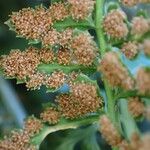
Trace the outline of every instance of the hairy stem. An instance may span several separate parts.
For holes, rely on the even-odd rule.
[[[107,46],[106,48],[106,44],[103,28],[103,17],[104,13],[103,15],[104,9],[103,11],[105,0],[96,0],[96,17],[95,15],[96,19],[95,22],[96,26],[96,30],[98,41],[100,54],[103,56],[105,54],[106,50]],[[112,91],[110,87],[109,86],[108,82],[105,80],[104,79],[104,84],[106,92],[108,103],[108,114],[112,120],[113,121],[115,121],[115,115],[114,108],[115,102],[113,100]]]

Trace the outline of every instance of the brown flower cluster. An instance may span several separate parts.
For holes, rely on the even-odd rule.
[[[74,54],[76,59],[79,64],[86,65],[92,65],[93,62],[96,56],[97,50],[95,42],[94,43],[92,36],[91,38],[90,34],[86,33],[81,33],[83,34],[79,34],[79,35],[74,37],[72,43],[71,42],[71,47],[74,51]]]
[[[140,99],[139,97],[132,97],[134,98],[129,98],[128,104],[128,108],[130,112],[134,117],[138,117],[144,114],[145,108],[144,104]]]
[[[100,108],[102,107],[102,101],[100,97],[98,97],[96,89],[96,87],[90,84],[84,83],[75,83],[71,88],[71,93],[69,94],[63,94],[59,96],[58,96],[57,100],[58,106],[60,110],[62,115],[66,118],[72,119],[84,116],[89,113],[95,112]]]
[[[94,8],[95,1],[93,0],[68,0],[68,1],[70,5],[70,12],[73,19],[81,20],[86,18],[90,15]]]
[[[102,135],[104,138],[108,143],[109,144],[114,147],[118,146],[122,141],[122,138],[119,133],[115,127],[112,123],[110,119],[105,115],[104,115],[100,117],[100,131]]]
[[[54,124],[58,123],[58,122],[60,118],[60,113],[56,108],[52,107],[50,107],[46,108],[40,115],[40,119],[41,118],[43,122],[48,122],[50,124]]]
[[[137,83],[137,87],[139,91],[139,93],[144,94],[149,94],[150,92],[150,70],[146,68],[140,68],[137,73],[136,81]]]
[[[42,41],[43,44],[47,46],[48,45],[58,44],[60,39],[60,43],[65,44],[62,42],[68,43],[65,41],[70,35],[67,30],[66,36],[62,35],[53,28],[53,24],[57,21],[61,21],[70,16],[72,16],[74,20],[75,19],[79,20],[81,19],[85,19],[90,15],[93,10],[94,6],[94,1],[92,0],[77,0],[79,1],[73,0],[68,0],[68,2],[60,3],[62,2],[52,4],[49,8],[46,8],[42,6],[36,7],[35,9],[31,8],[25,8],[21,10],[18,12],[13,12],[10,16],[10,22],[15,29],[16,33],[21,36],[25,37],[28,39],[34,39]]]
[[[49,29],[52,24],[52,19],[50,14],[48,10],[41,6],[34,9],[30,8],[25,8],[21,10],[18,12],[14,12],[11,16],[11,21],[15,27],[15,31],[16,31],[18,35],[22,35],[22,36],[27,38],[28,39],[38,39],[46,33]]]
[[[129,90],[134,88],[134,81],[130,75],[129,74],[128,70],[123,65],[116,52],[107,52],[104,56],[100,64],[99,70],[103,73],[104,77],[105,78],[109,81],[110,85],[114,87],[120,87],[124,89]]]
[[[140,3],[149,3],[150,1],[150,0],[121,0],[122,4],[126,6],[131,7],[136,5]]]
[[[128,33],[128,29],[126,23],[125,25],[124,21],[126,17],[125,13],[121,10],[112,10],[112,11],[108,13],[106,17],[104,19],[103,26],[106,33],[113,38],[120,38],[118,39],[126,37]]]
[[[30,117],[25,121],[25,125],[23,130],[16,131],[12,131],[11,135],[7,137],[5,137],[5,139],[0,141],[0,149],[3,150],[37,150],[37,148],[33,145],[30,144],[30,142],[31,138],[41,130],[43,126],[40,120],[39,120],[34,117]]]
[[[124,43],[121,49],[121,50],[128,59],[132,59],[137,55],[138,51],[138,45],[134,42],[127,42],[129,43]]]
[[[22,80],[26,79],[27,76],[30,76],[35,73],[35,71],[40,62],[39,60],[38,53],[37,49],[31,47],[26,50],[27,51],[22,52],[19,50],[12,50],[8,56],[3,56],[2,68],[4,68],[5,75],[9,77],[16,77]]]
[[[138,17],[134,17],[131,22],[131,34],[134,35],[139,35],[140,36],[144,34],[150,30],[150,28],[149,21],[142,16]]]

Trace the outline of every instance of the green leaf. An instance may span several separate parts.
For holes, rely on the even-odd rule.
[[[40,40],[36,39],[32,39],[34,40],[29,40],[28,43],[30,45],[32,45],[40,43]]]
[[[71,121],[69,120],[64,120],[62,119],[58,124],[53,126],[49,126],[45,125],[42,129],[40,133],[36,135],[31,139],[31,143],[36,146],[39,147],[42,142],[48,134],[61,130],[70,129],[75,129],[81,126],[82,126],[90,124],[94,124],[98,122],[99,120],[99,116],[101,115],[100,113],[98,114],[91,115],[85,118],[77,119]]]
[[[38,71],[43,72],[49,74],[50,74],[55,71],[58,70],[60,70],[67,74],[73,72],[71,71],[75,71],[79,72],[77,71],[82,71],[84,73],[92,73],[96,72],[96,68],[94,66],[92,67],[88,67],[81,65],[70,65],[64,66],[66,65],[60,65],[56,63],[48,64],[43,64],[45,63],[41,64],[40,64],[37,69]]]
[[[86,20],[80,21],[78,21],[78,22],[74,20],[70,17],[63,20],[64,21],[59,21],[55,23],[54,23],[53,27],[59,31],[61,31],[67,28],[77,28],[83,30],[87,29],[91,29],[95,28],[93,20],[92,21],[91,17]]]

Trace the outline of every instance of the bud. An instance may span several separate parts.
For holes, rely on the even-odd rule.
[[[110,12],[109,12],[105,18],[104,19],[103,25],[105,32],[113,38],[120,38],[118,39],[126,37],[128,33],[128,29],[126,24],[124,22],[124,18],[125,20],[126,16],[124,12],[120,10],[114,10]]]
[[[115,127],[109,118],[105,115],[104,115],[100,117],[100,131],[102,135],[104,138],[108,143],[109,144],[114,147],[118,146],[122,141],[121,135],[120,135]]]
[[[138,51],[138,47],[136,43],[132,42],[127,42],[129,43],[124,43],[121,50],[128,59],[132,59],[137,55]]]
[[[132,77],[130,76],[128,71],[125,67],[121,62],[121,61],[118,56],[116,52],[109,52],[105,54],[100,64],[99,71],[101,71],[103,73],[104,77],[105,78],[107,79],[111,86],[116,87],[120,87],[127,90],[130,90],[134,88],[134,81]]]

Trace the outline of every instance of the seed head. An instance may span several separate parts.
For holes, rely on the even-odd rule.
[[[120,60],[116,52],[110,52],[106,53],[101,62],[99,70],[103,73],[104,77],[105,78],[107,79],[111,86],[115,87],[119,87],[118,86],[124,89],[129,90],[133,89],[134,87],[134,80],[130,76],[128,70],[123,65]]]
[[[54,88],[58,88],[63,85],[66,79],[66,75],[61,71],[55,71],[49,76],[47,76],[46,81],[46,83],[45,83],[47,87]]]
[[[59,108],[62,113],[63,116],[67,118],[72,119],[82,117],[90,113],[95,112],[101,107],[102,107],[102,101],[98,96],[96,92],[96,88],[92,85],[87,84],[83,83],[79,83],[77,84],[76,84],[71,88],[72,90],[71,94],[65,94],[58,96],[57,100]]]
[[[138,117],[144,114],[145,108],[144,103],[138,98],[140,97],[132,97],[134,98],[130,98],[128,102],[128,108],[130,112],[134,117]]]
[[[148,19],[147,21],[144,17],[140,16],[141,17],[134,17],[132,21],[131,34],[134,35],[139,35],[140,36],[144,34],[149,31],[149,28],[150,30]]]
[[[59,111],[52,107],[49,108],[47,108],[44,110],[45,111],[41,113],[40,116],[43,122],[48,122],[50,124],[54,124],[58,123],[58,122],[60,118],[60,113],[58,112]]]
[[[128,59],[132,59],[137,55],[138,51],[138,47],[136,43],[134,42],[129,42],[124,44],[123,45],[123,46],[121,50]]]
[[[95,1],[93,0],[68,0],[69,5],[70,3],[70,8],[69,10],[71,15],[73,19],[78,20],[82,20],[87,18],[92,12],[94,8]]]
[[[103,115],[102,117],[101,115],[100,122],[100,131],[105,140],[112,146],[118,146],[122,141],[121,135],[120,135],[115,127],[112,123],[110,119],[105,115]]]
[[[34,136],[34,135],[39,133],[43,126],[41,121],[38,119],[32,116],[32,117],[27,118],[25,121],[24,129],[28,134],[30,137]]]
[[[139,89],[139,93],[144,94],[149,94],[150,92],[150,71],[145,68],[140,68],[138,71],[136,80],[138,91]]]
[[[96,55],[97,49],[92,37],[88,34],[84,33],[82,34],[77,35],[79,36],[74,37],[73,41],[72,42],[71,47],[74,51],[74,54],[76,59],[78,63],[84,65],[88,65],[86,66],[92,65],[92,62],[93,64],[95,57],[96,59]]]
[[[126,37],[128,33],[128,29],[126,24],[124,22],[124,18],[125,20],[126,16],[124,12],[120,10],[114,10],[109,13],[107,15],[104,19],[103,25],[105,32],[113,38],[120,38],[118,39]]]

